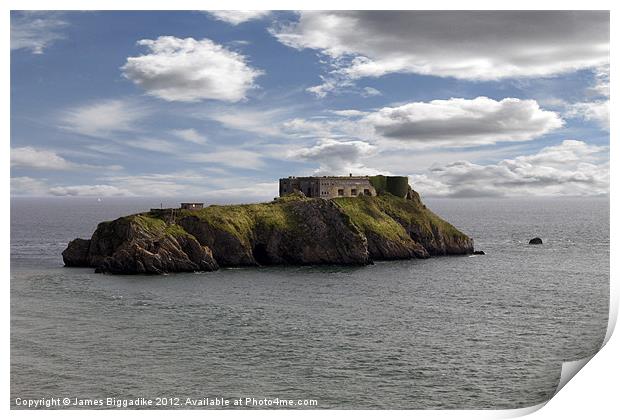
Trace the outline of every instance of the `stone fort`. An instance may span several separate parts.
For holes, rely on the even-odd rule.
[[[387,192],[400,197],[406,197],[408,192],[408,177],[402,176],[386,176],[382,175],[370,176],[354,176],[351,174],[348,176],[327,176],[299,177],[291,176],[279,179],[279,193],[280,197],[297,192],[303,193],[306,197],[323,198],[328,199],[342,197],[356,197],[361,195],[374,196],[381,193]]]

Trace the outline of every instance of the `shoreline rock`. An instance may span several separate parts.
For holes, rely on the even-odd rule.
[[[543,243],[542,239],[538,237],[534,237],[536,238],[530,239],[528,244],[531,245],[542,245]]]

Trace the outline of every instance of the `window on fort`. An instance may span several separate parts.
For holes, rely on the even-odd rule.
[[[357,189],[351,189],[351,196],[356,196],[357,194]]]
[[[371,195],[370,190],[368,189],[364,189],[364,195]]]
[[[344,189],[338,189],[338,196],[344,196]]]

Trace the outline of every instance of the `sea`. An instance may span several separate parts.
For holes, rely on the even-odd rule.
[[[422,409],[504,409],[528,407],[550,399],[557,387],[562,363],[593,355],[601,346],[606,332],[609,306],[609,198],[427,199],[427,206],[473,238],[482,255],[381,262],[363,267],[326,266],[223,269],[213,272],[142,276],[95,274],[93,268],[63,268],[61,252],[74,237],[89,238],[99,222],[155,207],[179,205],[170,199],[57,197],[49,198],[15,198],[11,200],[10,352],[11,356],[10,398],[12,408],[23,408],[26,401],[58,399],[50,408],[136,408],[127,402],[143,403],[139,408],[167,409],[214,408]],[[528,245],[529,238],[542,237],[543,245]]]

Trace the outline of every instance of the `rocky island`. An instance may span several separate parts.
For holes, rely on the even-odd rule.
[[[444,255],[463,255],[473,253],[473,240],[426,208],[418,194],[407,184],[404,195],[398,196],[380,188],[368,194],[330,198],[307,197],[303,192],[297,191],[286,194],[268,203],[233,205],[216,205],[195,209],[157,209],[100,223],[90,239],[74,239],[62,253],[65,265],[71,267],[92,267],[97,272],[120,274],[157,274],[173,272],[210,271],[223,267],[278,265],[318,265],[322,264],[365,265],[377,260],[389,260],[419,258]]]

